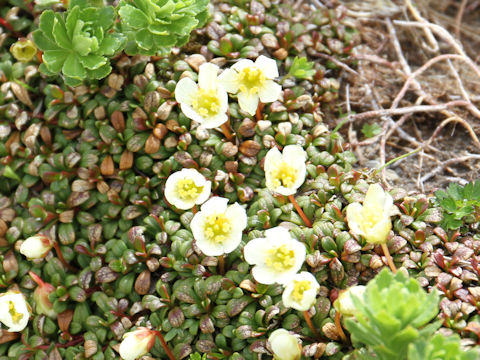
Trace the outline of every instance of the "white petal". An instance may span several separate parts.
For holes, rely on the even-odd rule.
[[[299,145],[289,145],[285,146],[282,152],[284,160],[290,163],[294,164],[298,162],[298,161],[302,161],[305,162],[307,157],[307,154],[303,148]]]
[[[185,77],[178,82],[175,89],[175,98],[178,103],[191,105],[193,97],[197,94],[198,90],[198,86],[192,79]]]
[[[257,94],[253,94],[245,92],[240,92],[237,97],[240,108],[251,115],[251,116],[255,115],[258,106],[259,100],[259,98]]]
[[[164,194],[167,201],[171,204],[180,209],[184,210],[191,209],[195,205],[195,201],[186,201],[182,199],[178,196],[176,187],[179,180],[191,177],[188,172],[185,172],[185,170],[191,170],[189,169],[184,169],[181,171],[175,172],[169,176],[166,182]]]
[[[185,116],[201,124],[203,124],[205,120],[205,119],[194,110],[193,109],[190,105],[183,103],[181,103],[181,109]]]
[[[276,83],[272,80],[266,80],[265,85],[260,89],[258,94],[261,102],[264,103],[270,103],[280,99],[282,89],[281,85],[280,85]]]
[[[352,232],[359,235],[365,235],[365,233],[363,232],[361,224],[362,224],[364,219],[363,214],[363,206],[359,203],[352,203],[347,206],[346,211],[348,225]]]
[[[190,228],[194,237],[197,242],[205,242],[206,240],[204,233],[205,224],[205,220],[206,220],[205,214],[200,211],[195,214],[190,224]]]
[[[268,339],[276,360],[299,360],[301,357],[301,348],[298,342],[296,337],[290,334],[284,329],[278,329],[273,332]]]
[[[212,213],[223,213],[226,211],[229,199],[225,198],[216,196],[214,196],[206,202],[201,206],[201,212],[205,214],[205,216],[207,216]]]
[[[266,253],[269,248],[269,243],[266,238],[257,238],[249,241],[245,246],[243,250],[244,256],[245,261],[251,264],[264,264],[265,256]]]
[[[386,197],[385,192],[382,187],[378,184],[371,184],[368,189],[363,204],[364,207],[372,209],[384,209],[384,206],[386,201]]]
[[[211,129],[216,128],[228,121],[228,115],[225,113],[220,113],[212,117],[206,118],[202,124],[202,126],[206,129]]]
[[[295,263],[294,268],[296,268],[295,273],[299,271],[302,266],[305,260],[306,256],[306,249],[305,244],[301,242],[296,240],[292,240],[293,242],[293,246],[295,257]]]
[[[238,72],[239,72],[245,68],[248,67],[254,66],[254,62],[252,60],[248,59],[244,59],[240,60],[230,67]]]
[[[200,205],[204,203],[209,197],[211,193],[211,183],[210,181],[206,181],[204,185],[202,193],[199,196],[196,201],[196,204]]]
[[[232,69],[226,69],[219,75],[218,79],[220,84],[225,88],[227,92],[234,94],[238,92],[239,88],[238,77],[238,72]]]
[[[265,75],[267,79],[273,79],[279,76],[278,69],[276,61],[272,59],[262,55],[261,55],[256,59],[255,64],[258,68],[260,68]]]
[[[254,279],[258,282],[262,284],[269,285],[274,283],[277,282],[278,273],[271,269],[267,267],[257,265],[253,267],[252,272]]]
[[[197,238],[196,243],[199,249],[207,256],[219,256],[225,254],[224,247],[220,244],[215,243],[204,238],[202,239],[198,239]]]
[[[246,211],[242,206],[237,203],[228,206],[228,207],[225,213],[226,217],[232,221],[233,228],[232,231],[237,233],[240,232],[240,235],[246,227],[247,225],[247,216]]]
[[[227,254],[237,249],[241,242],[242,238],[242,232],[236,232],[234,231],[230,237],[224,242],[222,246],[223,248],[223,253]]]
[[[212,89],[216,89],[218,83],[217,76],[219,68],[217,65],[210,63],[204,63],[199,67],[199,71],[198,82],[200,88],[207,90]]]
[[[265,157],[264,166],[265,172],[268,172],[277,167],[280,162],[282,162],[283,158],[282,155],[278,149],[279,148],[273,147],[267,153]]]
[[[299,162],[296,167],[297,167],[296,171],[294,184],[291,187],[292,191],[294,189],[295,191],[304,183],[306,175],[306,167],[304,163],[301,163]]]
[[[285,239],[289,241],[291,240],[291,236],[289,230],[284,227],[280,226],[276,226],[278,227],[271,228],[265,231],[265,236],[274,243],[280,239]]]

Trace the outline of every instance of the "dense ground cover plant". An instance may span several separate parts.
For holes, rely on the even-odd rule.
[[[34,19],[42,15],[26,3],[13,2],[0,12],[11,28],[6,27],[1,40],[0,74],[2,81],[0,99],[0,286],[10,317],[0,319],[6,325],[30,319],[21,330],[9,333],[3,326],[0,338],[0,358],[104,359],[133,358],[146,354],[154,358],[217,358],[244,359],[292,357],[340,359],[354,350],[338,322],[334,303],[342,289],[367,284],[387,263],[385,246],[395,267],[404,269],[427,293],[439,288],[441,312],[431,321],[442,320],[442,332],[462,335],[462,346],[472,346],[477,339],[478,267],[478,239],[475,220],[456,234],[441,229],[442,210],[425,196],[408,197],[401,189],[381,190],[384,199],[380,220],[391,223],[380,241],[371,241],[362,217],[348,218],[348,204],[369,209],[366,195],[372,181],[366,172],[353,169],[354,156],[338,132],[329,130],[324,118],[335,115],[339,71],[332,60],[313,61],[320,52],[334,59],[347,57],[359,38],[342,8],[295,10],[290,2],[233,1],[216,5],[206,26],[194,32],[185,46],[161,57],[151,56],[161,34],[155,32],[168,9],[182,10],[177,2],[139,2],[121,2],[120,22],[108,25],[103,40],[120,29],[126,34],[126,54],[104,55],[112,73],[104,79],[86,79],[83,85],[71,87],[73,77],[44,75],[39,57],[19,59],[17,41],[37,30]],[[214,90],[221,89],[221,75],[228,70],[238,88],[224,88],[228,100],[220,123],[208,127],[185,110],[177,91],[181,83],[198,84],[197,93],[203,88],[202,68],[213,65],[219,78]],[[61,4],[41,5],[67,28],[68,15],[88,25],[87,13],[100,9],[81,2],[65,11]],[[460,343],[434,335],[432,342],[409,348],[412,358],[456,351]],[[200,104],[186,104],[205,114],[217,102],[207,88]],[[275,63],[278,73],[261,75],[260,55]],[[78,25],[76,36],[88,38],[89,50],[93,52],[96,34]],[[271,100],[262,96],[257,85],[267,83],[279,91]],[[140,29],[133,20],[123,21],[122,17],[147,17],[149,27],[137,37]],[[272,279],[272,269],[283,270],[284,279]],[[273,232],[277,234],[270,248],[261,247]],[[291,148],[303,160],[296,162],[288,157]],[[239,65],[242,61],[248,71],[241,79]],[[209,205],[218,199],[226,208]],[[187,30],[175,39],[183,43]],[[138,345],[134,354],[129,343]]]

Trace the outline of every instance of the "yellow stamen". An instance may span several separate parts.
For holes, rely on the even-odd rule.
[[[287,270],[291,268],[295,265],[295,255],[294,250],[290,248],[286,245],[282,245],[268,250],[269,257],[266,258],[265,262],[267,266],[272,268],[275,270],[280,271]]]
[[[203,190],[203,186],[197,186],[193,180],[191,179],[182,179],[177,182],[176,189],[178,195],[182,200],[187,201],[191,201],[197,199],[200,194],[201,194]]]
[[[282,186],[288,188],[294,185],[296,178],[296,172],[293,166],[290,165],[285,162],[281,162],[272,172],[273,183],[274,187]]]
[[[215,243],[223,243],[228,237],[228,235],[232,228],[231,222],[224,214],[218,213],[217,214],[208,216],[206,220],[204,230],[206,238],[211,241]]]
[[[252,67],[247,67],[241,70],[238,74],[238,80],[240,84],[239,87],[240,92],[245,92],[249,93],[254,94],[258,93],[259,91],[264,85],[266,78],[263,72],[258,67],[250,66]]]
[[[203,89],[199,89],[196,95],[194,100],[192,102],[192,106],[195,111],[200,115],[204,117],[211,117],[217,115],[220,109],[220,100],[217,96],[216,90],[211,89],[207,90]]]
[[[382,220],[383,214],[383,209],[379,208],[365,208],[364,206],[363,211],[363,220],[361,224],[361,225],[364,230],[371,229]]]
[[[24,315],[16,311],[14,303],[11,301],[9,301],[9,312],[12,318],[13,323],[17,323],[22,319]]]
[[[302,281],[293,280],[294,284],[294,288],[291,294],[292,298],[296,301],[298,302],[302,301],[304,294],[304,292],[310,289],[311,287],[311,282],[307,280],[300,280]]]

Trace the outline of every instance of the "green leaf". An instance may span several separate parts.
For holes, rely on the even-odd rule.
[[[382,128],[377,123],[369,124],[365,123],[362,128],[361,131],[365,137],[370,138],[380,134],[382,132]]]
[[[62,71],[64,75],[71,78],[80,80],[85,78],[86,76],[86,71],[82,64],[80,62],[77,56],[73,53],[71,53],[67,58],[63,66]]]
[[[143,30],[138,31],[136,35],[135,39],[139,47],[143,49],[147,50],[151,49],[154,43],[152,34],[146,29],[141,29]]]
[[[44,34],[41,30],[37,30],[33,32],[33,39],[36,45],[40,50],[44,51],[51,50],[55,50],[59,49],[59,48],[53,40],[46,36]]]
[[[111,56],[115,54],[122,46],[126,39],[117,34],[107,34],[101,43],[99,47],[98,52],[104,55]]]
[[[99,68],[104,65],[107,61],[105,57],[96,55],[86,55],[88,56],[83,56],[79,58],[80,61],[84,67],[90,70],[94,70]]]
[[[57,73],[61,71],[66,58],[72,53],[64,50],[48,50],[43,53],[43,60],[45,64],[48,69],[49,70],[55,73]]]
[[[458,201],[463,199],[463,188],[459,185],[455,183],[450,183],[447,189],[447,193],[455,200]]]
[[[449,197],[444,199],[440,202],[440,204],[442,207],[442,208],[451,213],[453,213],[455,212],[457,208],[455,200]]]
[[[70,10],[66,13],[68,14],[66,18],[66,27],[68,36],[71,40],[73,37],[75,29],[78,32],[81,28],[81,23],[77,25],[80,25],[80,29],[76,29],[80,11],[80,6],[76,6],[72,9],[68,9]]]
[[[316,71],[314,69],[313,71],[314,64],[313,62],[309,62],[306,57],[302,57],[300,58],[296,56],[288,72],[290,75],[300,79],[307,79],[312,78]]]
[[[101,79],[109,75],[112,69],[109,63],[106,63],[106,64],[102,66],[97,69],[88,71],[88,75],[90,78],[97,79]]]
[[[53,28],[55,19],[55,15],[53,11],[51,10],[47,10],[41,13],[39,20],[39,28],[43,33],[46,37],[53,41]]]
[[[67,31],[64,23],[59,14],[56,14],[55,21],[53,27],[53,35],[55,39],[55,41],[61,48],[68,49],[66,50],[72,49],[72,43],[67,34]]]
[[[156,17],[164,17],[169,15],[173,12],[176,7],[175,3],[171,0],[169,0],[155,12]]]
[[[120,8],[119,13],[122,21],[128,25],[136,29],[140,29],[148,27],[149,23],[149,20],[145,14],[141,11],[130,5],[125,5]]]

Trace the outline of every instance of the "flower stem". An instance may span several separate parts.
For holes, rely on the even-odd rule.
[[[53,247],[54,247],[58,257],[61,263],[68,269],[75,271],[77,271],[77,269],[70,265],[64,258],[58,243],[54,241],[53,243]]]
[[[219,267],[219,271],[221,275],[224,275],[225,273],[225,262],[224,255],[219,255],[221,256],[218,256]]]
[[[156,336],[158,337],[167,355],[170,360],[176,360],[176,359],[172,352],[169,348],[163,336],[160,331],[155,331]]]
[[[290,201],[294,206],[297,212],[307,226],[307,227],[312,227],[312,224],[296,201],[293,195],[288,195],[288,198]]]
[[[230,126],[228,123],[228,121],[224,123],[221,126],[222,131],[225,136],[229,142],[234,140],[234,137],[231,131],[230,130]]]
[[[195,215],[198,211],[197,205],[194,205],[192,209],[192,213]]]
[[[257,107],[256,114],[256,120],[258,121],[262,120],[263,116],[262,117],[262,113],[264,106],[265,105],[261,102],[259,102]]]
[[[385,256],[387,258],[387,262],[392,272],[395,274],[397,271],[396,267],[389,252],[387,245],[384,242],[381,246]]]
[[[344,332],[340,321],[341,315],[342,314],[338,311],[336,311],[335,318],[335,326],[336,324],[337,331],[340,337],[344,343],[347,342],[347,338]]]
[[[303,312],[304,318],[308,326],[316,338],[319,339],[321,338],[314,325],[311,319],[310,315],[308,311],[305,311]]]

